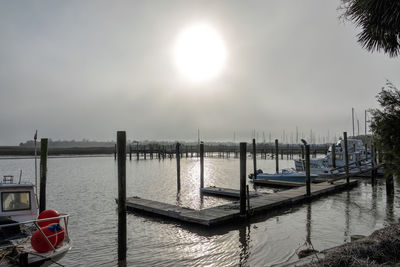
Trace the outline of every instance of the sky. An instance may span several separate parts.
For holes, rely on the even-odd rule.
[[[129,140],[169,140],[196,141],[199,128],[202,141],[250,141],[255,131],[260,140],[269,137],[289,140],[298,129],[299,135],[309,138],[311,130],[316,138],[339,136],[344,131],[352,132],[352,106],[359,121],[360,133],[364,133],[364,110],[378,107],[376,96],[388,79],[400,88],[400,58],[392,58],[382,53],[371,53],[361,48],[356,36],[359,31],[353,23],[341,20],[340,1],[305,0],[301,1],[169,1],[25,1],[3,0],[0,4],[0,145],[16,145],[32,138],[37,128],[39,136],[59,140],[115,140],[117,130],[125,130]],[[195,81],[188,79],[177,67],[175,48],[182,30],[200,23],[208,25],[217,33],[224,45],[226,56],[220,71],[210,79]]]

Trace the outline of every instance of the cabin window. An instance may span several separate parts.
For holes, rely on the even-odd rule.
[[[30,210],[31,208],[30,193],[31,192],[28,191],[24,192],[1,192],[2,210],[4,212],[11,211],[26,210]]]
[[[335,156],[336,160],[343,160],[343,155],[341,154],[336,154]]]

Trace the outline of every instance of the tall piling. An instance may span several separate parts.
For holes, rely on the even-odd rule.
[[[180,143],[176,143],[176,154],[177,170],[177,192],[179,193],[181,188],[180,175]]]
[[[254,174],[253,179],[257,179],[257,167],[256,163],[257,165],[256,160],[256,141],[254,138],[252,141],[253,148],[252,146],[253,150],[253,164]]]
[[[346,180],[348,186],[349,184],[349,161],[348,156],[349,158],[348,151],[348,147],[347,136],[347,132],[344,132],[343,134],[344,138],[345,154],[345,164]]]
[[[375,163],[374,146],[375,145],[371,144],[371,164],[372,168],[371,175],[371,181],[372,185],[375,185],[376,183],[376,174],[375,167],[376,167]]]
[[[40,144],[41,144],[40,163],[40,195],[39,208],[39,212],[46,210],[46,193],[47,173],[47,167],[48,147],[48,139],[46,138],[42,138]]]
[[[117,144],[115,144],[114,147],[114,160],[118,159],[117,158]]]
[[[129,160],[132,160],[132,148],[130,144],[129,147]]]
[[[311,196],[311,191],[310,170],[310,145],[308,144],[306,145],[305,146],[305,153],[306,165],[305,163],[306,171],[306,194],[307,196]]]
[[[204,188],[204,144],[202,141],[200,144],[200,188]]]
[[[126,131],[117,131],[117,142],[118,164],[118,262],[119,266],[126,266],[127,235],[126,208]]]
[[[242,216],[246,216],[246,159],[247,147],[247,143],[241,141],[240,146],[240,215]]]
[[[275,139],[275,153],[276,169],[276,173],[279,173],[279,150],[278,139]]]

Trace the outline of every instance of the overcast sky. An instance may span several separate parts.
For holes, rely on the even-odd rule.
[[[126,130],[130,140],[197,140],[197,128],[205,141],[224,140],[231,141],[236,131],[236,140],[250,141],[254,129],[258,132],[260,140],[264,131],[266,138],[282,138],[283,129],[288,135],[295,133],[296,127],[308,137],[311,129],[317,136],[333,136],[344,131],[352,132],[350,108],[354,107],[360,122],[360,132],[364,132],[364,109],[377,107],[376,96],[388,78],[400,88],[400,64],[398,58],[390,58],[382,53],[369,53],[358,44],[356,35],[358,31],[352,23],[340,21],[339,1],[304,0],[300,1],[97,1],[3,1],[0,6],[0,145],[14,145],[32,138],[36,128],[40,137],[69,140],[73,139],[114,140],[117,130]],[[202,82],[194,82],[184,78],[177,68],[173,51],[178,35],[183,29],[200,22],[210,24],[220,36],[226,48],[227,58],[221,72],[213,78]]]

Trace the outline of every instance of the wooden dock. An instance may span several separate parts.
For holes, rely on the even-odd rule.
[[[236,198],[240,198],[240,190],[226,188],[222,188],[216,187],[212,186],[214,187],[210,187],[202,188],[200,193],[212,195],[229,197]],[[257,197],[264,193],[260,193],[250,192],[249,194],[250,198]]]
[[[238,201],[215,207],[199,210],[192,209],[155,201],[135,197],[127,198],[127,210],[132,211],[140,211],[177,220],[184,222],[197,224],[207,226],[212,226],[228,222],[240,218],[240,209]],[[248,213],[255,214],[267,211],[272,211],[279,208],[288,207],[306,200],[307,199],[305,186],[269,194],[260,194],[250,199],[250,209]],[[325,182],[311,185],[311,194],[310,199],[326,195],[333,192],[356,186],[359,181],[351,179],[348,187],[344,178],[333,183]]]
[[[299,182],[280,181],[276,180],[260,179],[254,179],[254,184],[257,185],[261,185],[273,187],[289,187],[293,188],[294,187],[298,187],[305,186],[305,183]]]

